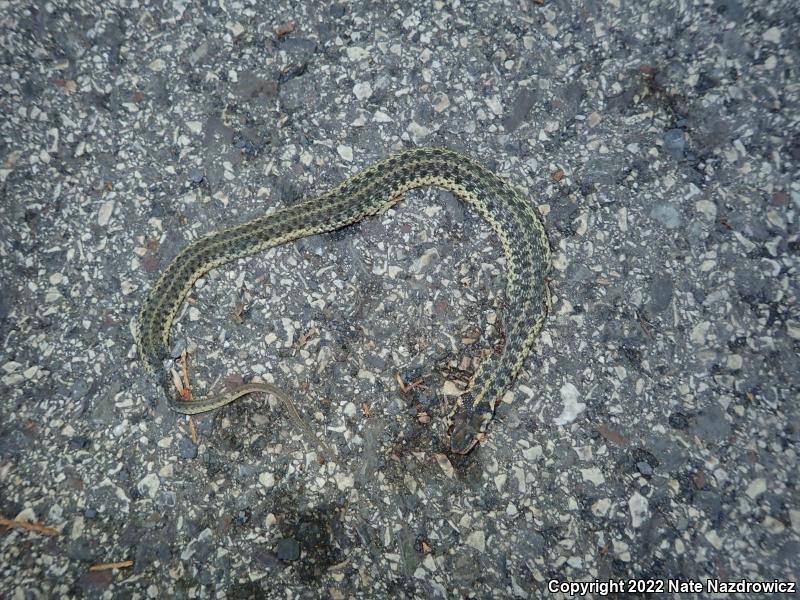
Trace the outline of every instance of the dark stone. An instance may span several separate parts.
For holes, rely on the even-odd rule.
[[[669,417],[668,421],[670,426],[674,429],[680,430],[684,430],[688,429],[689,425],[689,420],[687,416],[679,412],[673,412]]]
[[[205,562],[212,554],[216,550],[216,545],[213,541],[209,542],[204,540],[213,538],[213,536],[204,536],[203,540],[197,539],[194,546],[195,552],[194,558],[200,562]]]
[[[250,449],[257,453],[265,448],[269,445],[269,440],[263,435],[259,435],[250,443]]]
[[[308,66],[307,62],[301,62],[303,63],[288,65],[281,73],[278,79],[279,85],[282,85],[296,78],[300,77],[306,73]],[[309,80],[305,80],[307,84]]]
[[[300,545],[296,540],[292,539],[283,538],[277,541],[275,549],[275,553],[278,559],[284,561],[294,561],[300,558]]]
[[[695,91],[700,94],[702,94],[718,86],[720,81],[704,72],[699,75],[697,83],[695,86]],[[677,122],[675,127],[683,127],[686,125]]]
[[[136,546],[146,532],[143,528],[131,523],[124,527],[119,534],[119,545],[123,548],[132,548]]]
[[[473,584],[477,580],[481,573],[480,569],[476,569],[476,564],[475,557],[467,552],[460,552],[454,558],[452,564],[452,576],[455,582],[463,586],[468,586]]]
[[[72,400],[78,400],[83,399],[90,390],[90,386],[85,379],[78,379],[72,384],[71,389],[70,395]]]
[[[566,236],[571,236],[575,234],[573,223],[579,207],[575,202],[560,202],[554,204],[549,220],[560,232]]]
[[[728,54],[729,58],[742,58],[741,55],[745,54],[747,47],[746,42],[739,32],[734,29],[725,32],[722,38],[722,49]]]
[[[72,437],[70,441],[69,445],[72,450],[84,450],[88,448],[91,444],[91,440],[84,436],[77,435]]]
[[[81,596],[91,597],[95,597],[97,589],[108,587],[113,582],[114,578],[113,570],[109,570],[88,572],[81,576],[77,583],[78,587],[82,590]]]
[[[564,116],[570,119],[577,113],[586,94],[586,89],[583,84],[578,81],[573,81],[560,87],[556,93],[556,97],[559,98],[560,108],[564,108]]]
[[[257,582],[248,581],[244,583],[237,583],[231,586],[225,596],[233,600],[247,600],[265,597],[266,593],[265,589]],[[270,581],[266,578],[267,584],[265,585],[270,585]]]
[[[4,282],[0,290],[0,319],[5,319],[8,315],[14,302],[16,299],[17,293],[15,289],[11,288],[8,284]]]
[[[307,61],[315,52],[317,48],[317,44],[313,39],[293,36],[290,36],[283,39],[281,45],[281,49],[286,51],[292,56],[294,60],[299,60],[303,62]]]
[[[147,86],[147,96],[152,99],[155,104],[160,107],[165,108],[169,107],[172,103],[171,89],[166,78],[160,74],[154,73],[151,77],[149,84]]]
[[[571,263],[567,271],[567,276],[569,280],[576,283],[580,283],[594,280],[594,273],[584,265],[579,263]]]
[[[745,12],[741,4],[738,0],[717,0],[714,5],[715,10],[723,17],[728,20],[737,23],[741,23],[746,16]]]
[[[522,89],[518,94],[512,106],[511,110],[504,118],[502,123],[505,130],[510,132],[517,128],[520,124],[526,120],[536,100],[536,95],[532,90],[526,89]]]
[[[786,541],[786,543],[781,546],[775,558],[780,561],[784,561],[788,564],[792,565],[796,565],[797,557],[800,556],[800,542],[791,539]]]
[[[178,447],[178,454],[180,458],[187,460],[191,460],[197,457],[198,452],[197,447],[189,438],[183,437],[179,440]]]
[[[724,412],[718,405],[713,405],[697,415],[693,420],[691,428],[694,434],[708,442],[715,443],[726,439],[730,434],[731,428]]]
[[[186,344],[185,339],[179,338],[174,340],[170,348],[169,352],[171,359],[179,359],[186,348]]]
[[[251,73],[239,74],[239,80],[236,87],[236,94],[241,97],[247,99],[257,100],[261,102],[267,102],[276,96],[278,92],[278,82],[261,78]]]
[[[159,539],[164,536],[164,532],[159,531],[147,534],[137,544],[134,556],[134,572],[139,573],[147,570],[151,568],[152,563],[158,560],[167,563],[171,558],[172,554],[168,544]]]
[[[197,582],[205,586],[209,586],[214,580],[213,574],[210,569],[205,568],[200,570],[197,576]]]
[[[692,133],[692,142],[697,145],[698,152],[708,152],[714,149],[729,143],[732,137],[732,128],[729,122],[722,117],[713,115],[702,114],[704,115],[690,118],[688,126]]]
[[[721,498],[715,491],[699,491],[694,495],[695,502],[706,514],[712,523],[716,523],[719,518],[721,510]]]
[[[175,492],[170,491],[166,490],[160,490],[155,500],[156,505],[163,507],[174,507],[176,504],[176,500],[177,498]]]
[[[67,547],[66,552],[67,556],[72,559],[85,562],[93,562],[95,557],[93,550],[96,546],[93,542],[91,543],[87,540],[83,538],[79,538],[69,543]]]
[[[190,170],[188,175],[190,180],[195,183],[201,183],[205,177],[203,169],[195,167]]]
[[[309,76],[303,77],[296,75],[287,80],[280,87],[279,95],[282,108],[288,112],[294,112],[304,107],[311,111],[315,109],[319,102],[318,90]]]
[[[647,450],[658,462],[660,467],[665,471],[671,473],[683,467],[686,463],[688,459],[687,452],[682,446],[677,443],[669,436],[653,436],[647,443]]]
[[[449,224],[454,225],[461,225],[465,221],[468,209],[465,203],[457,199],[451,192],[444,190],[439,190],[439,198],[441,202],[443,202]]]
[[[284,566],[275,554],[262,548],[257,548],[254,552],[252,558],[255,565],[271,570],[281,570]]]
[[[654,277],[651,283],[650,290],[650,296],[649,311],[653,314],[661,313],[669,307],[673,293],[673,279],[668,275]]]
[[[13,456],[18,454],[31,445],[31,439],[22,432],[15,429],[10,431],[6,431],[0,434],[0,456]]]
[[[594,154],[585,163],[581,177],[581,183],[585,185],[595,184],[596,185],[612,185],[622,180],[628,166],[628,159],[622,155],[608,154],[604,155]]]
[[[674,158],[679,159],[684,156],[685,148],[686,147],[684,133],[681,129],[672,129],[665,132],[663,136],[664,145],[664,149],[666,153]]]

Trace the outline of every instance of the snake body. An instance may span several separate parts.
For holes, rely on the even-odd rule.
[[[168,356],[171,326],[186,296],[197,279],[210,270],[229,262],[307,236],[333,231],[381,213],[399,201],[406,191],[430,185],[448,190],[468,204],[486,220],[500,240],[506,259],[508,308],[505,314],[506,339],[503,353],[481,363],[472,377],[468,390],[457,398],[447,417],[451,451],[464,455],[472,450],[492,419],[497,404],[511,385],[542,328],[550,304],[546,277],[550,264],[550,249],[546,233],[533,205],[506,181],[469,157],[445,148],[415,148],[399,152],[373,164],[322,195],[205,236],[189,244],[169,263],[150,290],[141,308],[136,328],[136,340],[141,359],[151,375],[163,371],[162,381],[171,409],[179,413],[192,414],[216,409],[247,393],[260,390],[256,384],[248,384],[219,395],[195,400],[179,399],[162,364]]]

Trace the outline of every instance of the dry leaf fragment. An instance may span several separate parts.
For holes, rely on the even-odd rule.
[[[133,560],[125,560],[123,561],[114,562],[106,563],[100,563],[93,565],[89,567],[89,571],[103,571],[113,569],[127,568],[133,566],[134,562]]]
[[[401,392],[405,394],[424,383],[424,379],[420,378],[410,383],[406,383],[403,379],[399,372],[396,375],[396,379],[398,383]]]
[[[625,436],[611,429],[604,424],[598,424],[595,428],[604,438],[616,444],[621,446],[625,446],[629,444],[630,440]]]
[[[189,422],[190,436],[192,443],[196,446],[198,442],[198,438],[199,438],[196,426],[194,419],[190,415]]]
[[[60,532],[55,529],[40,524],[13,520],[2,517],[0,517],[0,525],[10,528],[16,528],[23,529],[46,535],[55,536],[60,535]]]
[[[452,464],[446,454],[440,453],[436,453],[434,457],[438,465],[443,472],[448,478],[452,479],[455,475],[455,471]]]
[[[190,390],[189,378],[188,359],[188,355],[186,350],[184,349],[181,354],[181,364],[183,372],[183,382],[186,389]]]
[[[302,349],[308,341],[312,338],[318,333],[318,329],[312,326],[304,333],[299,337],[295,345],[296,350]]]
[[[184,397],[184,388],[182,380],[180,376],[177,371],[173,368],[171,368],[170,371],[172,378],[173,384],[176,390],[180,396]]]
[[[295,23],[292,21],[278,25],[275,29],[275,32],[279,39],[283,38],[295,30]]]

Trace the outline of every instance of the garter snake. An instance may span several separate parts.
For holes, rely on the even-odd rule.
[[[486,220],[499,238],[506,259],[507,279],[506,290],[508,306],[505,314],[506,338],[503,353],[481,363],[471,379],[469,389],[457,398],[447,417],[451,451],[464,455],[474,447],[492,419],[497,404],[511,385],[542,328],[550,304],[546,277],[550,264],[550,249],[546,233],[533,205],[506,181],[469,157],[445,148],[415,148],[402,151],[371,165],[324,194],[205,236],[189,244],[169,263],[150,290],[141,308],[136,327],[136,340],[141,359],[150,373],[164,372],[162,380],[171,409],[179,413],[192,414],[216,409],[251,391],[272,391],[251,383],[219,395],[193,400],[182,400],[176,394],[162,362],[168,357],[171,326],[186,296],[197,279],[210,270],[229,262],[303,237],[332,231],[381,213],[399,201],[406,191],[430,185],[447,190],[469,205]]]

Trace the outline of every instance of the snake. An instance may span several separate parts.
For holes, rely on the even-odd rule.
[[[508,181],[469,156],[448,148],[432,147],[415,147],[396,152],[370,165],[326,192],[201,237],[185,246],[165,267],[143,301],[134,329],[140,359],[148,373],[161,381],[171,410],[183,414],[196,414],[220,408],[247,394],[258,391],[271,392],[291,407],[287,396],[269,384],[249,383],[215,395],[188,400],[177,394],[164,363],[168,359],[172,324],[195,282],[209,271],[225,264],[304,237],[334,231],[383,213],[400,201],[405,193],[415,188],[432,187],[447,190],[468,205],[486,221],[499,239],[505,259],[506,279],[506,304],[503,314],[505,338],[501,352],[496,352],[478,364],[464,392],[456,397],[446,416],[450,452],[465,455],[484,439],[497,407],[514,382],[544,325],[551,304],[547,278],[551,262],[551,251],[546,231],[533,203]]]

